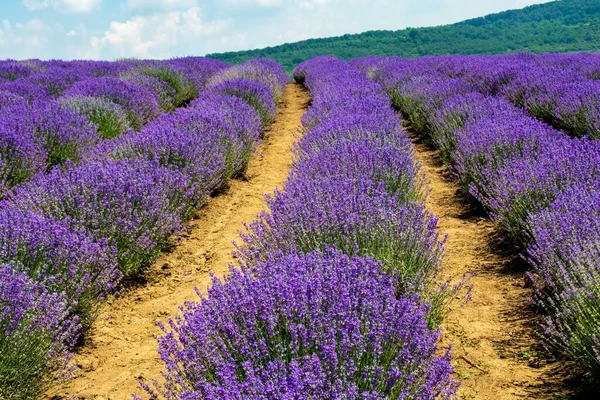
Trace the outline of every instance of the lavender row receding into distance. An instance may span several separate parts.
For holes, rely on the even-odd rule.
[[[551,350],[559,352],[579,362],[587,376],[595,380],[600,378],[600,244],[600,141],[590,140],[598,137],[600,110],[600,58],[598,54],[540,55],[519,54],[504,56],[456,56],[409,59],[372,57],[353,61],[354,65],[366,72],[386,90],[396,106],[407,116],[414,130],[432,143],[466,190],[488,210],[492,218],[522,252],[531,265],[530,277],[534,284],[533,300],[545,311],[543,326],[544,342]]]
[[[439,354],[436,343],[440,333],[436,326],[443,314],[443,302],[458,289],[434,284],[443,244],[435,229],[436,219],[423,208],[424,187],[407,137],[384,91],[354,67],[333,57],[319,57],[297,66],[294,79],[304,83],[312,96],[312,103],[303,119],[303,136],[295,149],[295,161],[284,189],[267,198],[269,209],[252,222],[237,251],[241,261],[223,281],[215,278],[206,298],[184,304],[181,315],[171,320],[160,342],[160,355],[166,365],[163,383],[144,387],[155,396],[170,399],[279,399],[302,398],[353,399],[431,399],[452,397],[458,385],[451,378],[450,351]]]
[[[245,169],[264,128],[261,110],[275,110],[275,94],[265,82],[246,81],[269,92],[270,96],[260,96],[248,86],[239,87],[237,80],[220,79],[219,89],[207,88],[210,79],[229,72],[224,64],[213,60],[188,58],[166,61],[127,61],[112,63],[6,62],[0,66],[0,77],[11,82],[0,85],[6,104],[0,104],[1,136],[4,185],[0,209],[0,399],[39,398],[54,376],[70,376],[70,351],[84,329],[92,323],[100,301],[126,276],[138,274],[155,259],[174,233],[182,232],[183,225],[205,201],[210,193],[226,185],[228,180]],[[232,69],[278,77],[286,74],[282,68],[267,61],[256,60]],[[26,98],[21,94],[48,91],[46,98]],[[277,80],[278,90],[283,91],[283,81]]]

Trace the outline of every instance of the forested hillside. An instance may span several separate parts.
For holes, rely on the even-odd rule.
[[[302,61],[319,55],[328,54],[347,59],[370,55],[399,55],[409,57],[446,54],[494,54],[525,51],[530,52],[555,52],[600,51],[600,0],[560,0],[552,2],[503,12],[444,26],[421,28],[411,28],[395,31],[374,31],[337,37],[314,39],[262,49],[208,55],[219,60],[235,63],[258,57],[268,57],[277,61],[289,70]]]

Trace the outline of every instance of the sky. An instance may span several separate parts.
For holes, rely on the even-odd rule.
[[[549,0],[0,0],[0,58],[26,59],[30,58],[51,59],[98,59],[111,60],[124,57],[153,58],[161,59],[189,55],[201,56],[210,53],[258,48],[313,38],[333,36],[381,29],[394,30],[410,27],[432,26],[451,23],[496,12],[547,2]]]

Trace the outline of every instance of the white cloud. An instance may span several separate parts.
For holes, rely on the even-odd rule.
[[[326,4],[331,3],[331,0],[299,0],[300,8],[309,9],[313,9],[317,7],[322,6]]]
[[[283,0],[225,0],[224,2],[229,5],[238,6],[254,6],[256,5],[266,7],[272,7],[279,6],[283,4]]]
[[[160,9],[165,10],[184,9],[188,9],[192,7],[197,6],[198,2],[197,0],[127,0],[127,7],[134,10],[139,9]]]
[[[0,58],[14,58],[18,59],[33,58],[48,56],[50,52],[53,33],[53,29],[42,21],[38,19],[33,19],[23,23],[17,23],[13,25],[8,20],[3,20],[0,29]]]
[[[53,9],[62,13],[89,13],[98,7],[102,2],[102,0],[22,0],[23,5],[31,11],[36,11],[49,9]]]
[[[93,36],[89,42],[92,51],[99,57],[106,53],[111,57],[128,57],[167,58],[173,56],[176,51],[180,52],[186,48],[188,54],[198,54],[202,52],[199,43],[200,39],[221,33],[226,27],[227,23],[223,21],[213,21],[209,23],[204,22],[201,17],[200,7],[192,7],[184,11],[173,11],[142,16],[135,16],[124,22],[113,21],[101,37]]]

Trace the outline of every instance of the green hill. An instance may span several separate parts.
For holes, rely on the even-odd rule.
[[[502,12],[449,25],[421,28],[410,28],[394,31],[369,31],[364,33],[319,39],[313,39],[254,50],[213,54],[207,56],[233,63],[240,62],[250,58],[268,57],[276,60],[289,70],[302,61],[320,55],[333,55],[344,59],[348,59],[370,55],[397,55],[409,57],[448,54],[493,54],[513,52],[555,52],[600,51],[600,0],[560,0],[554,2],[531,6],[521,9]]]

